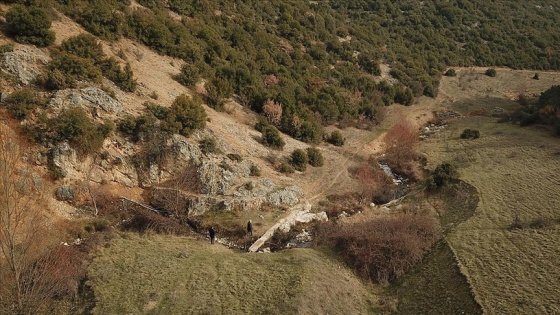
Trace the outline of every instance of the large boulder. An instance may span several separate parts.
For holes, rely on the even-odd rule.
[[[296,186],[289,186],[282,189],[276,191],[268,195],[268,201],[272,204],[276,206],[286,205],[291,206],[295,205],[299,202],[299,198],[303,195],[303,191],[300,187]]]
[[[41,72],[41,68],[48,64],[50,59],[47,53],[44,52],[40,49],[30,46],[19,46],[13,51],[4,53],[2,61],[2,71],[16,77],[22,84],[26,85],[32,82]]]
[[[71,172],[75,172],[77,169],[78,161],[77,154],[75,150],[71,148],[68,142],[62,142],[57,145],[51,150],[50,155],[50,166],[51,170],[55,175],[55,177],[67,177]]]
[[[64,108],[70,106],[83,106],[94,109],[101,108],[105,113],[117,114],[121,112],[123,108],[122,103],[112,97],[104,91],[95,87],[88,87],[81,89],[66,89],[57,91],[49,103],[49,106],[57,108]]]

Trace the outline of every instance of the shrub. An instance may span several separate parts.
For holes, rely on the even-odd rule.
[[[250,168],[250,176],[259,176],[261,175],[261,171],[259,167],[255,164],[252,164]]]
[[[176,81],[177,81],[183,85],[188,87],[192,87],[199,81],[200,77],[200,73],[199,68],[192,64],[185,63],[181,68],[181,72],[174,77]]]
[[[270,123],[277,126],[280,123],[282,115],[282,106],[278,103],[274,102],[274,101],[269,99],[265,103],[262,108],[262,110],[269,123]]]
[[[85,111],[80,107],[75,106],[65,109],[57,116],[49,119],[45,118],[40,118],[38,124],[28,127],[27,131],[31,134],[35,141],[46,144],[67,141],[81,155],[88,155],[98,150],[101,146],[105,138],[113,131],[114,127],[113,123],[109,121],[103,124],[98,123],[89,118]]]
[[[121,90],[128,92],[132,92],[136,89],[137,85],[137,81],[133,77],[133,72],[131,67],[129,63],[126,64],[123,70],[117,60],[112,57],[100,62],[100,67],[104,76],[108,79],[115,83]]]
[[[301,149],[296,149],[291,153],[290,158],[290,164],[297,170],[303,172],[306,170],[307,165],[309,161],[306,151],[305,151]]]
[[[117,123],[117,129],[122,133],[126,135],[131,136],[133,141],[136,142],[142,139],[144,133],[153,131],[155,127],[156,123],[156,117],[150,113],[146,113],[138,117],[135,117],[131,115],[127,115],[121,119]]]
[[[380,283],[387,283],[397,279],[421,261],[424,255],[439,238],[439,230],[437,221],[433,217],[426,215],[402,214],[400,215],[375,217],[366,221],[354,222],[341,225],[331,225],[325,228],[318,239],[322,239],[327,245],[331,245],[342,257],[346,263],[353,267],[362,277]]]
[[[380,168],[376,160],[370,160],[362,163],[353,173],[359,184],[360,188],[360,193],[362,200],[364,200],[368,203],[373,201],[377,203],[385,203],[391,200],[393,196],[392,197],[391,191],[394,186],[392,179]]]
[[[16,4],[11,7],[6,14],[7,30],[10,35],[14,37],[15,40],[21,43],[27,43],[39,46],[47,46],[54,43],[55,37],[54,32],[49,30],[51,24],[51,20],[48,14],[44,9],[35,6],[25,7],[24,5]]]
[[[96,63],[100,63],[105,57],[102,46],[93,35],[84,33],[76,36],[71,37],[63,41],[60,48],[64,52],[72,54],[85,59],[91,59]]]
[[[533,77],[532,78],[532,79],[537,80],[541,79],[539,78],[539,74],[537,73],[535,73]]]
[[[321,140],[322,134],[322,128],[320,124],[315,122],[307,121],[303,121],[297,132],[296,137],[300,140],[307,143],[317,143]]]
[[[448,69],[445,73],[444,75],[450,77],[455,77],[456,75],[457,74],[455,69],[451,68],[452,69]]]
[[[318,148],[310,147],[306,149],[307,154],[309,163],[310,165],[315,167],[319,167],[324,165],[324,160],[323,156],[321,152]]]
[[[34,91],[28,88],[25,88],[11,93],[6,102],[8,110],[12,116],[20,120],[27,118],[32,111],[37,107],[46,105],[46,100],[42,98]]]
[[[114,128],[108,123],[100,124],[91,120],[82,108],[78,107],[72,107],[63,111],[56,117],[51,120],[48,129],[51,139],[57,142],[66,141],[81,154],[86,155],[94,152],[100,148],[104,140]]]
[[[342,146],[345,144],[345,140],[343,137],[341,132],[337,130],[336,130],[332,132],[326,139],[327,142],[332,144],[336,146]]]
[[[480,137],[480,132],[477,130],[466,129],[461,133],[460,138],[463,139],[476,139]]]
[[[73,54],[62,51],[53,51],[51,54],[52,59],[49,63],[49,70],[51,71],[58,70],[65,75],[70,77],[70,80],[85,80],[100,83],[102,82],[102,75],[101,71],[94,63],[93,59],[83,58]]]
[[[496,77],[497,73],[495,69],[494,68],[490,68],[485,71],[485,75],[486,75],[490,77]]]
[[[42,74],[37,78],[38,84],[43,86],[47,89],[52,90],[59,90],[71,88],[75,88],[77,86],[77,82],[74,76],[70,75],[66,75],[58,69],[49,69],[46,74]]]
[[[295,171],[294,167],[289,163],[286,161],[285,161],[281,163],[278,170],[283,173],[290,174],[294,173]]]
[[[183,94],[177,97],[172,104],[168,117],[162,125],[162,129],[171,133],[177,133],[188,137],[195,130],[204,128],[206,124],[206,113],[200,100],[195,98],[189,98],[187,95]]]
[[[220,152],[216,139],[208,137],[202,140],[199,145],[200,148],[203,153],[207,154],[211,153],[215,154]]]
[[[458,175],[456,168],[452,165],[448,163],[444,163],[437,166],[432,173],[430,180],[428,184],[428,188],[433,190],[434,189],[442,187],[457,179]]]
[[[8,52],[12,52],[13,51],[15,47],[13,43],[8,43],[0,45],[0,56],[1,56]]]
[[[272,126],[267,126],[263,128],[261,140],[262,144],[266,146],[271,147],[277,149],[282,149],[285,145],[285,143],[276,127]]]

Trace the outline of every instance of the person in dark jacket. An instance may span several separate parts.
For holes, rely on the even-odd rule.
[[[253,235],[253,231],[252,222],[250,219],[247,224],[247,233],[252,237]]]
[[[209,231],[209,233],[211,244],[215,244],[214,243],[216,232],[213,227],[210,227],[208,231]]]

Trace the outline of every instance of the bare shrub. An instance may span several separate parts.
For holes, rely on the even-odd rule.
[[[384,203],[391,199],[390,194],[393,184],[391,178],[377,165],[377,161],[371,159],[368,161],[364,162],[354,170],[352,172],[354,176],[360,184],[360,192],[362,200],[368,203],[372,201]]]
[[[272,100],[268,99],[265,103],[262,108],[264,114],[268,121],[272,124],[277,126],[280,122],[282,117],[282,108],[281,104],[277,103]]]
[[[420,141],[419,131],[406,121],[403,120],[392,127],[388,131],[383,139],[383,147],[385,155],[384,159],[394,172],[404,175],[412,179],[417,180],[421,178],[421,171],[417,162],[419,159],[419,155],[417,152],[417,148]]]
[[[127,209],[132,217],[125,221],[122,226],[126,230],[130,230],[143,233],[150,231],[157,232],[155,233],[170,234],[183,235],[188,232],[188,228],[177,221],[171,218],[160,215],[154,212],[139,206],[133,206]]]
[[[325,211],[329,218],[336,218],[344,212],[351,215],[363,210],[363,199],[361,194],[357,193],[346,193],[348,194],[335,195],[331,195],[327,196],[326,200],[319,202],[319,211]]]
[[[363,277],[375,282],[384,284],[395,280],[401,276],[421,261],[424,255],[439,238],[440,234],[438,224],[435,218],[427,215],[399,214],[400,215],[378,217],[360,222],[350,222],[338,225],[330,225],[322,230],[319,239],[334,248],[350,266],[354,268]]]

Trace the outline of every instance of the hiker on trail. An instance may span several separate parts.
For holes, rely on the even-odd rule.
[[[253,235],[253,231],[252,222],[250,219],[247,224],[247,233],[252,237]]]
[[[209,233],[211,244],[214,244],[215,236],[216,232],[213,227],[210,227],[209,229]]]

